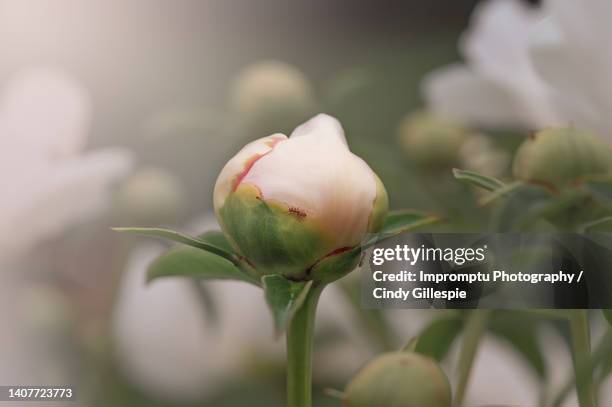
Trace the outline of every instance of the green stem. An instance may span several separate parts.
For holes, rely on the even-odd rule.
[[[590,342],[590,334],[587,310],[572,310],[570,313],[570,328],[572,344],[572,350],[575,374],[576,374],[576,385],[579,403],[580,407],[594,407],[596,406],[593,388],[593,384],[592,371],[584,369],[590,364],[591,351]]]
[[[287,334],[287,407],[311,407],[312,403],[312,356],[316,310],[319,298],[325,285],[313,285],[302,306],[299,308],[289,324]]]
[[[481,339],[486,330],[487,322],[490,314],[490,310],[480,309],[476,309],[470,312],[464,331],[464,336],[460,353],[458,365],[458,381],[453,402],[453,407],[462,407],[473,364],[478,348]]]

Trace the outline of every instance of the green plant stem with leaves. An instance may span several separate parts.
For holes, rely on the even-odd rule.
[[[311,407],[312,401],[312,361],[313,345],[316,311],[319,299],[324,287],[323,283],[320,285],[314,285],[308,293],[303,305],[299,308],[289,324],[287,332],[287,407]]]
[[[460,352],[458,367],[458,381],[453,401],[453,407],[462,407],[472,368],[478,349],[481,339],[486,330],[488,320],[490,315],[490,311],[485,309],[476,309],[471,311],[466,323],[464,336]]]

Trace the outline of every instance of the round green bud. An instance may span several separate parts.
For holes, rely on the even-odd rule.
[[[146,224],[155,223],[159,224],[175,222],[186,206],[184,188],[177,178],[165,170],[153,167],[139,169],[123,183],[118,189],[115,202],[115,209],[119,217],[127,219],[131,222],[139,224]]]
[[[610,174],[612,167],[612,150],[599,138],[589,132],[571,127],[545,129],[527,138],[519,148],[515,156],[513,164],[513,173],[517,179],[525,181],[544,184],[558,188],[588,175]]]
[[[380,406],[391,407],[451,407],[451,390],[449,382],[444,372],[433,359],[414,353],[403,352],[383,354],[372,361],[360,370],[347,387],[344,394],[344,407],[376,407]]]
[[[400,144],[410,159],[420,165],[428,167],[453,167],[459,159],[459,151],[467,135],[466,130],[459,125],[451,121],[443,119],[428,112],[414,112],[405,117],[400,124],[399,133]]]
[[[230,100],[231,108],[239,117],[253,136],[260,137],[276,132],[286,133],[305,120],[313,113],[314,101],[313,91],[309,81],[302,72],[295,67],[283,62],[271,60],[257,62],[247,67],[237,75],[232,85]]]

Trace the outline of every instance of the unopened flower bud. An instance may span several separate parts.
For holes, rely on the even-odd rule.
[[[457,164],[458,158],[459,150],[466,137],[466,130],[454,122],[443,119],[428,112],[416,112],[410,114],[404,118],[399,127],[399,134],[400,142],[407,155],[415,162],[420,165],[428,167],[451,167]]]
[[[451,390],[449,382],[444,372],[433,359],[414,353],[389,353],[378,357],[362,368],[348,385],[344,394],[344,407],[373,407],[377,406],[394,407],[451,407]]]
[[[117,192],[116,201],[116,209],[119,217],[125,218],[134,223],[141,224],[147,224],[152,223],[159,224],[175,222],[185,207],[185,192],[179,180],[165,170],[153,167],[138,170],[122,184]]]
[[[232,109],[236,112],[247,127],[249,131],[260,137],[276,131],[289,131],[306,119],[312,114],[314,103],[313,92],[310,83],[303,73],[293,66],[279,61],[262,61],[249,66],[238,75],[233,84],[230,101]]]
[[[601,140],[589,132],[571,127],[544,129],[525,140],[516,153],[513,164],[513,172],[515,177],[520,180],[550,185],[558,188],[588,175],[609,174],[612,168],[612,150]]]
[[[249,143],[226,164],[218,178],[214,192],[214,207],[220,224],[230,243],[260,274],[280,274],[293,279],[309,279],[312,268],[322,259],[329,259],[359,245],[366,234],[379,229],[386,215],[388,204],[386,191],[378,177],[363,160],[350,152],[340,123],[331,116],[319,115],[292,131],[290,138],[282,134],[275,134]]]

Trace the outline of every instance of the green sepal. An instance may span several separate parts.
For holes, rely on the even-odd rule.
[[[458,180],[484,189],[492,192],[505,187],[506,185],[505,183],[493,177],[487,176],[477,173],[473,171],[465,170],[454,168],[453,173],[454,177]]]
[[[241,186],[227,198],[219,212],[224,232],[234,247],[240,248],[240,254],[248,259],[261,276],[277,274],[296,280],[306,279],[305,271],[333,249],[333,241],[330,235],[324,233],[320,225],[294,208],[290,208],[276,202],[266,202],[259,196],[259,192],[250,185],[246,184]]]
[[[359,246],[357,248],[338,254],[331,256],[325,257],[318,262],[309,270],[308,275],[311,278],[317,281],[328,283],[332,282],[341,278],[356,268],[360,263],[362,251]]]
[[[273,317],[277,334],[284,333],[291,320],[297,311],[303,304],[313,284],[313,281],[303,282],[297,282],[289,280],[279,275],[267,275],[262,277],[261,281],[265,292],[265,298]]]

